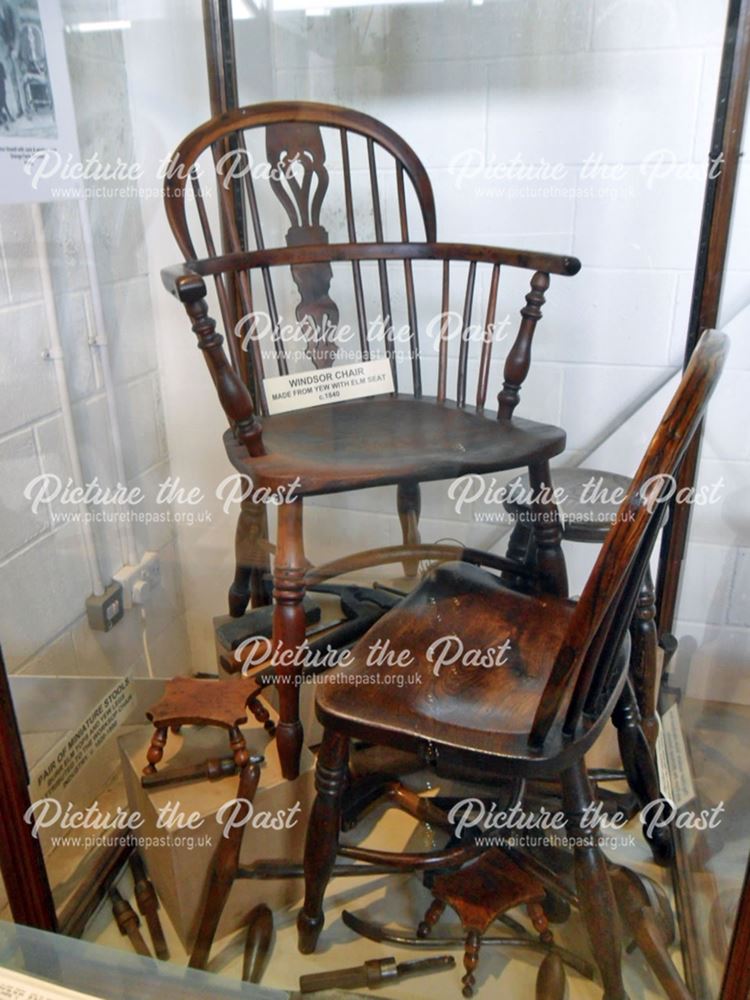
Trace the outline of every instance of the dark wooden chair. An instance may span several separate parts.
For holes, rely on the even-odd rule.
[[[532,340],[551,275],[574,275],[581,265],[573,257],[472,245],[436,243],[434,199],[428,175],[410,147],[386,125],[356,111],[305,102],[284,102],[245,107],[208,121],[185,139],[176,152],[165,192],[168,220],[187,263],[163,271],[164,284],[185,306],[230,424],[224,442],[233,467],[259,487],[283,493],[296,481],[295,495],[279,505],[273,580],[275,648],[298,649],[304,640],[305,559],[302,529],[303,497],[396,484],[404,539],[399,555],[413,571],[419,556],[419,483],[466,474],[526,468],[535,488],[550,483],[548,459],[564,450],[563,430],[514,416],[530,365]],[[341,358],[345,306],[352,318],[347,360],[388,359],[395,392],[269,416],[264,378],[306,369],[325,369]],[[262,545],[265,508],[246,503],[238,530],[238,570],[231,592],[232,613],[242,613],[250,590],[262,601],[260,581],[269,552]],[[493,343],[503,338],[504,326],[496,321],[501,267],[506,275],[531,272],[519,329],[497,374],[497,409],[489,398]],[[280,667],[278,745],[286,777],[296,776],[302,737],[295,679],[299,666]],[[548,588],[563,595],[567,586],[554,505],[543,499],[536,536],[539,569]],[[273,204],[286,212],[286,246],[267,247],[261,219]],[[284,337],[284,306],[292,310],[304,338],[302,351],[290,351]],[[229,348],[228,358],[209,308],[206,278],[212,278]],[[410,242],[409,209],[415,202],[426,241]],[[418,317],[426,302],[435,342],[430,353]],[[249,536],[262,546],[261,559],[250,568],[244,547]],[[213,229],[219,224],[230,253],[217,257]],[[218,207],[200,180],[218,176]],[[342,230],[342,242],[331,242],[322,219]],[[337,205],[327,193],[335,178],[343,194]],[[399,242],[387,242],[387,227],[393,223]],[[268,325],[261,329],[259,301],[267,312]],[[200,253],[191,234],[194,229],[204,237]],[[260,160],[267,166],[266,181],[258,182]],[[399,331],[404,332],[404,352],[399,352]],[[368,219],[368,241],[359,242],[365,226]],[[462,292],[456,301],[451,294],[458,283]]]
[[[556,468],[554,476],[563,541],[602,544],[617,518],[620,502],[630,484],[628,477],[590,468]],[[650,569],[647,565],[630,627],[631,650],[630,659],[630,674],[644,733],[655,756],[658,731],[657,703],[658,645],[655,591]],[[525,477],[520,477],[516,494],[511,491],[503,506],[514,522],[506,554],[511,561],[521,563],[530,568],[535,567],[535,545],[532,527],[533,511],[527,502],[529,483]],[[642,807],[661,796],[656,767],[645,772],[642,768],[632,769],[626,776]],[[649,837],[655,861],[669,863],[673,854],[673,843],[667,829],[658,828],[650,832]],[[623,763],[627,769],[632,763],[626,748],[622,748]],[[512,584],[519,579],[507,571],[502,578]]]
[[[338,668],[336,682],[318,686],[315,710],[325,730],[316,768],[317,796],[309,820],[305,858],[305,901],[298,918],[299,946],[304,954],[314,950],[323,925],[323,897],[338,853],[365,858],[364,850],[338,846],[342,797],[346,784],[350,738],[420,753],[425,761],[475,767],[485,779],[560,779],[569,835],[573,839],[576,884],[607,1000],[622,1000],[626,996],[621,975],[621,946],[611,881],[596,831],[585,820],[593,798],[584,756],[611,716],[620,730],[621,743],[637,768],[651,761],[628,674],[629,628],[647,564],[666,511],[661,499],[701,419],[723,366],[727,340],[721,333],[705,332],[635,475],[578,602],[548,593],[526,593],[508,588],[493,574],[467,564],[444,564],[433,570],[402,604],[384,616],[354,648],[354,663]],[[436,637],[459,635],[466,649],[492,650],[509,638],[507,660],[489,669],[457,663],[436,673],[428,651]],[[379,667],[380,683],[356,683],[375,669],[367,664],[372,643],[388,639],[394,653],[408,649],[414,659],[407,669],[414,682],[400,688],[384,676],[404,667]]]

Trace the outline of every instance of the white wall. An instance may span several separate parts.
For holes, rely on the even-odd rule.
[[[33,515],[22,490],[40,472],[55,473],[64,481],[73,473],[65,442],[53,363],[41,357],[50,344],[42,296],[40,258],[45,249],[35,241],[30,205],[0,206],[0,322],[4,344],[0,357],[0,496],[4,513],[0,530],[0,637],[8,670],[26,673],[80,676],[146,675],[144,640],[158,674],[178,673],[189,659],[176,541],[171,525],[134,525],[138,551],[155,550],[161,554],[163,583],[143,618],[136,608],[110,633],[92,632],[85,617],[85,602],[91,591],[80,525],[53,523],[52,515],[66,512],[60,505]],[[169,469],[140,204],[137,197],[117,197],[116,184],[109,184],[109,196],[90,199],[95,248],[125,454],[127,486],[147,488],[167,475]],[[116,484],[109,424],[101,374],[90,339],[94,334],[91,296],[76,204],[59,203],[43,206],[44,229],[84,478],[112,487]],[[122,42],[117,31],[93,34],[65,33],[82,159],[95,152],[101,161],[133,158]],[[116,527],[112,523],[94,525],[100,571],[106,582],[123,563]],[[115,7],[70,0],[64,6],[66,24],[108,16]]]

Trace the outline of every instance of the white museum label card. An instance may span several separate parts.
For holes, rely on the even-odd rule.
[[[695,798],[695,789],[692,778],[690,765],[680,721],[678,704],[674,704],[660,717],[660,727],[656,745],[658,771],[663,795],[679,809]]]
[[[393,392],[394,388],[390,363],[387,358],[383,358],[293,374],[264,378],[264,387],[270,415],[337,402]]]
[[[52,748],[33,768],[30,778],[30,786],[34,800],[63,792],[108,738],[131,711],[134,703],[134,697],[130,677],[125,677],[116,683],[82,721],[77,730],[69,734]]]
[[[7,998],[11,1000],[98,1000],[93,994],[85,994],[72,990],[5,968],[0,968],[0,1000]]]

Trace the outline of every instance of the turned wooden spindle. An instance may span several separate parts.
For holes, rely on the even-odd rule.
[[[143,774],[152,774],[156,773],[156,767],[162,760],[168,736],[168,727],[162,726],[155,729],[152,735],[151,742],[147,754],[148,765],[143,768]]]
[[[261,434],[263,430],[256,418],[250,393],[230,364],[222,347],[224,338],[216,329],[215,321],[209,316],[206,300],[202,297],[192,301],[185,301],[185,308],[191,319],[192,330],[198,338],[198,345],[203,352],[223,409],[234,426],[236,436],[246,447],[249,455],[254,457],[264,454]],[[201,278],[204,294],[205,287]]]
[[[507,356],[504,369],[504,385],[498,397],[498,419],[510,420],[520,398],[520,388],[528,373],[531,361],[531,349],[533,337],[537,324],[542,315],[542,307],[545,301],[545,293],[549,286],[550,278],[548,273],[536,271],[531,280],[531,289],[526,298],[526,304],[521,311],[522,319],[516,339]]]

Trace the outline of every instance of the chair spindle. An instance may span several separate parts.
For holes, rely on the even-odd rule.
[[[531,280],[531,288],[526,297],[526,304],[521,311],[522,319],[517,336],[506,358],[504,369],[504,385],[498,397],[498,419],[510,420],[520,398],[520,388],[529,371],[531,359],[531,348],[533,336],[537,323],[542,315],[541,308],[545,301],[545,292],[549,286],[550,276],[547,272],[536,271]]]

